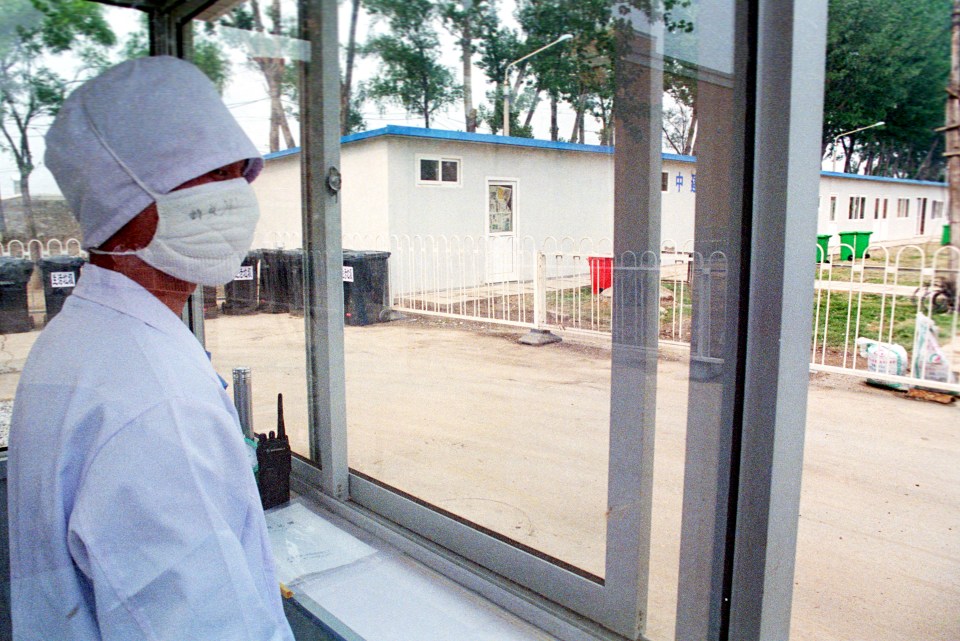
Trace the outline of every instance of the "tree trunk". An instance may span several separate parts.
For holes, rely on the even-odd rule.
[[[946,114],[946,151],[948,174],[950,244],[955,248],[960,249],[960,129],[960,57],[960,0],[954,0],[952,15],[951,50],[951,67]],[[947,257],[950,270],[956,270],[958,266],[956,252],[950,252]],[[958,278],[954,274],[955,284]]]
[[[472,94],[472,30],[469,16],[464,21],[460,42],[462,53],[463,81],[463,100],[466,131],[472,133],[476,131],[476,114],[473,107]]]
[[[843,173],[851,173],[851,169],[852,151],[854,147],[853,137],[847,136],[841,143],[844,150],[844,158]]]
[[[572,142],[578,142],[578,137],[581,131],[581,120],[583,116],[586,104],[586,95],[582,88],[577,100],[577,105],[573,128],[569,140]]]
[[[543,90],[538,86],[535,93],[531,106],[528,111],[524,123],[524,127],[530,127],[534,113],[537,107],[540,100],[540,96]]]
[[[684,155],[693,155],[698,123],[697,108],[696,102],[694,102],[691,111],[691,116],[690,123],[688,127],[688,132],[682,153]]]
[[[28,240],[36,238],[37,234],[32,205],[32,197],[30,191],[29,179],[30,173],[21,173],[19,182],[20,190],[23,206],[23,214],[27,229]]]
[[[551,122],[550,133],[552,141],[557,141],[559,133],[558,130],[558,112],[557,98],[551,95]]]
[[[340,116],[341,130],[341,135],[348,134],[350,109],[352,89],[352,81],[356,50],[356,34],[360,4],[360,0],[351,0],[352,4],[351,11],[351,19],[346,52],[345,69],[345,77],[343,85],[341,88],[341,112]]]

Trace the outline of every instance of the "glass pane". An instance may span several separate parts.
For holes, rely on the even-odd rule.
[[[713,419],[728,399],[727,379],[710,379],[710,371],[732,372],[736,355],[725,351],[737,342],[723,330],[735,312],[742,152],[731,143],[740,133],[733,89],[733,10],[731,2],[655,16],[634,10],[627,21],[604,5],[582,25],[552,33],[534,11],[497,9],[492,16],[505,30],[519,20],[522,47],[488,68],[475,57],[472,107],[481,116],[475,132],[501,134],[502,113],[495,114],[507,84],[525,96],[512,96],[522,118],[510,131],[521,131],[526,119],[535,141],[472,138],[471,106],[458,101],[439,104],[435,113],[408,105],[379,78],[401,71],[387,55],[377,56],[414,36],[456,42],[435,15],[417,23],[429,24],[429,33],[405,31],[403,20],[392,20],[388,10],[357,41],[375,42],[363,64],[355,64],[353,80],[373,79],[357,108],[372,130],[375,114],[400,107],[407,113],[393,122],[414,125],[401,136],[376,135],[342,145],[344,247],[385,251],[391,312],[378,318],[390,322],[348,323],[345,335],[350,467],[357,473],[587,576],[621,582],[632,561],[608,557],[608,533],[620,551],[639,548],[652,535],[649,607],[645,614],[650,638],[673,638],[678,586],[688,404],[696,403],[694,432],[717,436]],[[403,171],[419,154],[441,153],[462,159],[461,190],[416,190]],[[576,60],[583,75],[590,78],[589,98],[557,101],[558,122],[552,122],[549,94],[537,95],[537,79],[570,71],[560,61]],[[523,67],[524,80],[501,77],[505,64],[571,31],[575,38],[561,41],[538,55],[539,65]],[[526,345],[532,328],[564,340],[544,346]],[[456,62],[439,56],[436,65],[449,65],[452,83],[462,82]],[[699,10],[712,29],[688,31]],[[627,96],[616,122],[611,108],[614,95]],[[653,476],[652,506],[637,506]],[[615,77],[614,64],[620,51],[629,61]],[[716,470],[718,452],[697,461]],[[637,522],[653,522],[653,533],[641,532]],[[696,137],[697,127],[707,127],[711,137]],[[617,474],[608,495],[608,469]]]
[[[264,156],[264,169],[253,185],[260,204],[260,218],[249,255],[233,281],[224,287],[204,291],[205,342],[217,371],[233,386],[234,368],[249,368],[252,382],[252,430],[260,434],[278,429],[278,395],[282,393],[285,424],[292,451],[309,458],[303,281],[303,252],[301,215],[299,97],[301,64],[308,54],[307,43],[298,39],[297,1],[287,0],[274,4],[242,2],[211,22],[194,21],[193,60],[218,75],[225,103]]]
[[[514,198],[514,189],[512,185],[494,184],[488,186],[489,233],[511,232],[513,228]]]
[[[420,181],[439,181],[439,161],[436,160],[420,159]]]
[[[122,45],[140,32],[139,11],[109,7],[93,3],[53,3],[42,12],[28,0],[5,2],[2,10],[3,34],[0,38],[0,115],[0,192],[0,339],[3,345],[0,355],[0,450],[6,449],[10,416],[16,387],[27,356],[41,330],[57,315],[77,284],[87,255],[81,251],[81,231],[53,176],[43,162],[46,149],[44,139],[59,106],[75,87],[128,56]],[[59,36],[55,44],[50,37]]]
[[[442,180],[445,182],[451,182],[455,183],[458,182],[458,171],[459,165],[458,161],[446,161],[442,161]]]

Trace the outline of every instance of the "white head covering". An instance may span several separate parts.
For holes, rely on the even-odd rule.
[[[155,200],[137,184],[116,158],[156,193],[165,194],[188,181],[220,167],[245,159],[249,160],[243,175],[251,183],[263,167],[262,157],[225,106],[211,81],[194,64],[167,56],[136,59],[119,64],[81,86],[68,97],[47,134],[45,160],[80,225],[84,248],[98,247]]]

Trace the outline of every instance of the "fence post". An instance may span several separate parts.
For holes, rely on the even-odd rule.
[[[539,330],[545,329],[546,323],[546,254],[539,250],[536,254],[534,281],[534,328]]]
[[[536,254],[534,280],[534,310],[533,329],[518,340],[522,344],[538,346],[562,341],[560,337],[553,334],[546,327],[546,254],[539,250]]]

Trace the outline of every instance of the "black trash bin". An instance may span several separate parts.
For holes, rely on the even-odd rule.
[[[380,322],[384,311],[389,308],[388,275],[388,259],[391,252],[379,251],[361,251],[343,250],[343,273],[345,324],[355,326],[361,326]]]
[[[43,282],[45,306],[46,310],[45,323],[49,323],[61,310],[66,299],[72,292],[80,276],[81,269],[85,262],[83,258],[74,256],[53,256],[39,260],[39,265]]]
[[[34,325],[33,320],[29,313],[28,303],[27,286],[34,269],[34,263],[27,259],[12,257],[0,257],[0,334],[26,332],[32,330]]]
[[[289,311],[288,292],[286,285],[289,279],[282,249],[262,249],[261,254],[259,276],[259,310],[268,313],[284,313]]]
[[[224,286],[225,301],[222,306],[222,312],[227,315],[243,315],[256,313],[259,302],[258,295],[258,269],[260,261],[260,251],[250,251],[244,260],[235,278]]]
[[[302,314],[304,309],[303,266],[304,268],[303,249],[294,249],[283,251],[284,272],[287,277],[285,285],[285,292],[288,305],[288,312],[296,314]]]

